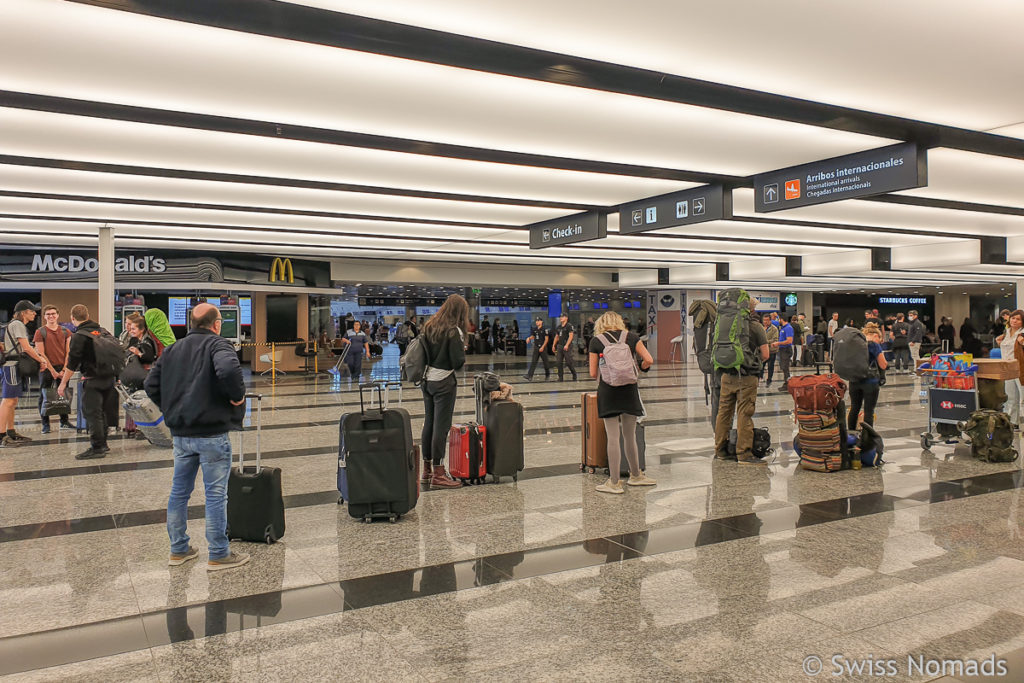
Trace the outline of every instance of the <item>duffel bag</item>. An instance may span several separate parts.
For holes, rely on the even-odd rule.
[[[797,408],[804,411],[825,412],[833,410],[845,396],[847,389],[846,383],[838,375],[830,373],[821,375],[797,376],[790,377],[787,384],[787,390],[793,398]]]

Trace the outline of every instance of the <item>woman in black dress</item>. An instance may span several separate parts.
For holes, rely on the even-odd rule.
[[[635,486],[655,486],[656,481],[647,477],[640,468],[636,438],[637,419],[645,414],[636,382],[615,386],[608,385],[601,376],[600,369],[604,362],[603,353],[605,347],[619,342],[626,329],[623,319],[616,312],[608,312],[601,316],[595,324],[594,336],[589,345],[589,367],[591,377],[599,380],[597,395],[598,405],[598,416],[603,420],[607,435],[608,462],[610,479],[596,488],[599,492],[622,494],[624,490],[619,480],[621,468],[620,434],[621,434],[630,473],[628,484]],[[627,332],[624,339],[634,358],[639,357],[641,369],[646,371],[653,363],[653,359],[636,333]]]

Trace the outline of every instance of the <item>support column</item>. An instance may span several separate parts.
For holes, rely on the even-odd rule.
[[[1016,302],[1016,308],[1021,310],[1024,305],[1024,279],[1018,279],[1013,282],[1015,286]]]
[[[106,225],[99,228],[98,261],[98,306],[95,315],[95,320],[104,328],[112,332],[114,327],[115,275],[114,229]]]

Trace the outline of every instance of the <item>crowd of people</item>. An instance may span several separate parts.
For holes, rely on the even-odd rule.
[[[127,316],[120,346],[127,360],[113,373],[104,359],[110,336],[80,303],[70,308],[70,320],[62,323],[57,307],[42,307],[43,320],[30,339],[29,328],[41,310],[29,301],[19,301],[5,330],[0,425],[3,447],[15,447],[31,440],[15,429],[14,414],[25,372],[37,374],[41,390],[39,406],[42,433],[52,429],[44,407],[48,398],[70,396],[70,378],[80,372],[81,405],[91,444],[77,459],[103,458],[109,451],[106,434],[118,423],[117,382],[130,391],[143,389],[161,410],[174,442],[174,476],[168,504],[169,564],[181,564],[198,557],[186,531],[188,501],[201,468],[206,492],[206,534],[210,549],[208,568],[212,571],[246,564],[248,557],[229,548],[225,525],[231,450],[228,432],[241,427],[245,386],[235,347],[218,333],[222,320],[217,306],[201,304],[192,309],[189,334],[177,341],[164,314],[157,309]],[[857,327],[867,341],[869,375],[849,384],[848,429],[871,425],[886,370],[909,373],[929,332],[914,309],[881,319],[877,310],[866,310],[862,324],[849,320],[841,327],[838,312],[820,320],[813,329],[802,313],[784,319],[777,313],[756,315],[757,300],[743,300],[741,319],[747,327],[741,364],[716,370],[720,396],[714,435],[715,456],[749,464],[765,463],[753,451],[753,415],[759,383],[771,387],[777,362],[786,388],[795,363],[827,360],[840,329]],[[657,483],[643,472],[638,456],[637,423],[645,414],[637,380],[654,362],[641,333],[613,311],[586,322],[579,334],[564,313],[550,329],[540,317],[522,340],[533,352],[524,378],[530,381],[541,364],[548,380],[554,364],[562,381],[567,367],[574,381],[579,377],[572,357],[583,347],[590,377],[597,381],[597,409],[606,431],[609,477],[596,490],[612,495],[625,492],[619,471],[625,457],[629,486],[651,486]],[[470,307],[463,297],[453,294],[428,321],[410,319],[389,328],[381,321],[347,321],[345,334],[330,344],[347,347],[347,365],[356,376],[376,339],[398,343],[403,354],[411,341],[422,335],[428,367],[421,388],[425,414],[420,441],[424,465],[422,483],[437,488],[460,488],[446,468],[447,441],[454,414],[459,372],[477,341],[519,339],[517,322],[506,327],[484,316],[478,327],[470,319]],[[993,332],[1004,357],[1024,358],[1024,312],[1005,310]],[[1020,380],[1007,381],[1011,421],[1019,425],[1024,392]],[[939,340],[954,339],[952,325],[945,317],[936,332]],[[971,344],[970,328],[960,330],[964,346]],[[60,419],[60,428],[72,428],[67,415]]]

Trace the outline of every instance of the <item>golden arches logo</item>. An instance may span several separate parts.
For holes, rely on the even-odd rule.
[[[271,265],[269,281],[274,282],[278,281],[285,282],[287,274],[287,283],[294,283],[294,277],[292,264],[289,258],[285,258],[275,257]]]

